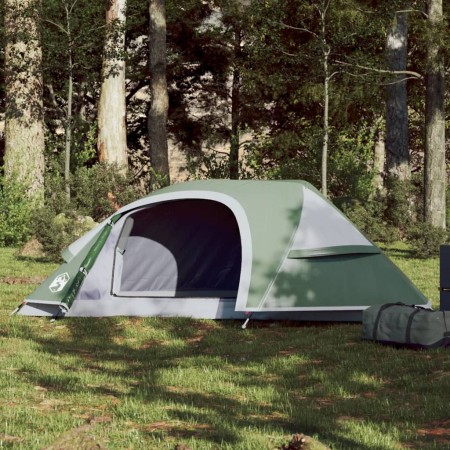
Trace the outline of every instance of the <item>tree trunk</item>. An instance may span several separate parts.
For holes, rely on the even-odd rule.
[[[68,96],[66,116],[65,139],[65,162],[64,173],[65,187],[66,197],[69,202],[71,195],[70,186],[70,171],[71,155],[72,133],[72,114],[73,92],[73,75],[72,58],[70,54],[69,59],[69,73],[68,92]]]
[[[321,167],[321,192],[326,198],[328,195],[327,179],[328,173],[327,165],[328,159],[329,126],[329,78],[328,59],[330,52],[329,47],[324,47],[323,59],[324,79],[324,93],[323,91],[324,99],[323,130],[323,142],[322,146]]]
[[[330,5],[330,1],[324,1],[318,9],[321,27],[320,37],[322,53],[323,80],[323,132],[322,141],[321,164],[321,191],[324,196],[328,198],[328,185],[327,181],[328,177],[329,129],[329,89],[331,77],[329,70],[329,58],[331,50],[327,40],[327,13]]]
[[[378,131],[374,147],[373,176],[372,182],[372,186],[374,194],[383,192],[384,182],[383,184],[384,178],[385,158],[386,154],[385,145],[385,138],[383,130],[378,130]]]
[[[65,129],[65,159],[64,174],[66,198],[69,202],[71,197],[70,182],[71,157],[72,137],[72,119],[73,113],[72,111],[73,99],[73,44],[71,30],[70,10],[68,5],[66,4],[65,8],[66,12],[66,29],[68,40],[68,65],[69,73],[67,99],[66,118]]]
[[[150,146],[149,153],[152,170],[152,185],[170,185],[169,156],[168,158],[167,126],[168,109],[169,103],[166,76],[166,25],[165,0],[150,0],[149,6],[150,24],[150,43],[151,103],[148,119],[148,126]]]
[[[427,54],[426,99],[426,108],[425,121],[426,129],[425,152],[424,191],[424,203],[425,221],[431,225],[442,228],[446,228],[446,183],[445,142],[444,75],[444,62],[440,52],[439,36],[443,20],[443,11],[442,0],[428,0],[428,14],[429,26],[433,33],[428,43]]]
[[[234,65],[232,77],[231,104],[231,128],[230,151],[229,161],[230,179],[239,179],[239,159],[240,137],[240,79],[239,60],[241,49],[241,35],[240,30],[236,30],[234,38]]]
[[[400,180],[405,180],[409,179],[411,174],[410,165],[408,143],[408,122],[407,99],[407,85],[404,75],[399,74],[393,77],[386,87],[386,135],[387,169],[388,175],[392,176]],[[386,42],[386,59],[389,70],[396,71],[405,71],[407,66],[407,41],[408,33],[407,12],[397,12],[389,30]]]
[[[39,1],[33,0],[5,0],[5,34],[6,38],[5,59],[6,85],[5,138],[5,174],[6,178],[14,179],[20,182],[26,187],[29,197],[38,203],[43,203],[44,191],[44,153],[45,145],[44,136],[42,76],[42,52],[37,24],[40,5]]]
[[[125,38],[126,0],[111,0],[107,2],[106,21],[106,38],[103,57],[102,82],[98,115],[98,138],[97,147],[99,160],[112,164],[117,164],[122,172],[126,172],[128,167],[127,151],[126,120],[125,61],[123,55],[125,48]]]

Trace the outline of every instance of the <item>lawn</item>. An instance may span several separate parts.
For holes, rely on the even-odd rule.
[[[13,249],[0,249],[0,448],[31,449],[174,449],[178,443],[193,449],[277,449],[289,441],[292,434],[301,432],[312,436],[334,449],[450,449],[450,350],[416,351],[386,347],[361,341],[361,324],[250,323],[244,331],[240,322],[145,318],[67,319],[54,322],[41,318],[8,317],[10,313],[39,280],[54,269],[55,265],[15,259]],[[406,246],[397,245],[384,250],[438,307],[438,259],[417,260],[412,258]]]

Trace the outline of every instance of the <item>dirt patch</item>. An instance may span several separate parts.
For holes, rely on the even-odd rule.
[[[46,278],[47,277],[37,276],[33,276],[31,277],[0,277],[0,283],[5,284],[14,285],[35,284],[39,284],[43,282]]]
[[[76,428],[70,430],[63,434],[53,443],[44,449],[42,450],[63,450],[74,449],[81,450],[106,450],[107,448],[103,442],[93,433],[95,425],[99,423],[111,422],[111,417],[107,416],[90,417],[87,423]]]
[[[17,436],[14,436],[6,434],[0,433],[0,444],[5,443],[18,443],[23,441],[23,439]]]
[[[209,436],[214,430],[209,424],[190,424],[182,422],[162,422],[153,422],[137,428],[148,433],[155,433],[162,432],[172,437],[179,439],[187,439],[193,437],[200,437]]]
[[[62,400],[56,399],[44,399],[44,400],[40,402],[37,406],[34,406],[31,408],[36,409],[42,411],[52,411],[57,410],[60,406],[68,404],[69,403]]]
[[[200,344],[208,333],[212,332],[216,327],[214,324],[210,324],[202,322],[200,322],[196,324],[196,329],[197,333],[193,336],[186,338],[186,342],[191,345],[196,346],[200,345]]]
[[[417,430],[417,435],[432,439],[441,444],[446,445],[450,445],[450,420],[446,420],[442,421],[435,421],[425,425],[424,427]]]

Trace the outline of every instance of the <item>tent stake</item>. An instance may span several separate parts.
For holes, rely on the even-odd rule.
[[[245,321],[243,325],[242,324],[242,329],[246,329],[247,326],[250,320],[252,314],[251,312],[249,313],[245,313],[245,315],[249,315],[248,316]]]

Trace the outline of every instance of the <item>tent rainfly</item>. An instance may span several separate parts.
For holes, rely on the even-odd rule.
[[[281,319],[361,321],[363,310],[372,305],[396,302],[426,306],[429,302],[402,272],[336,208],[308,183],[300,181],[251,181],[205,180],[172,185],[122,208],[107,220],[68,247],[63,254],[65,262],[19,306],[17,313],[23,315],[50,316],[187,316],[197,318],[238,319]]]

